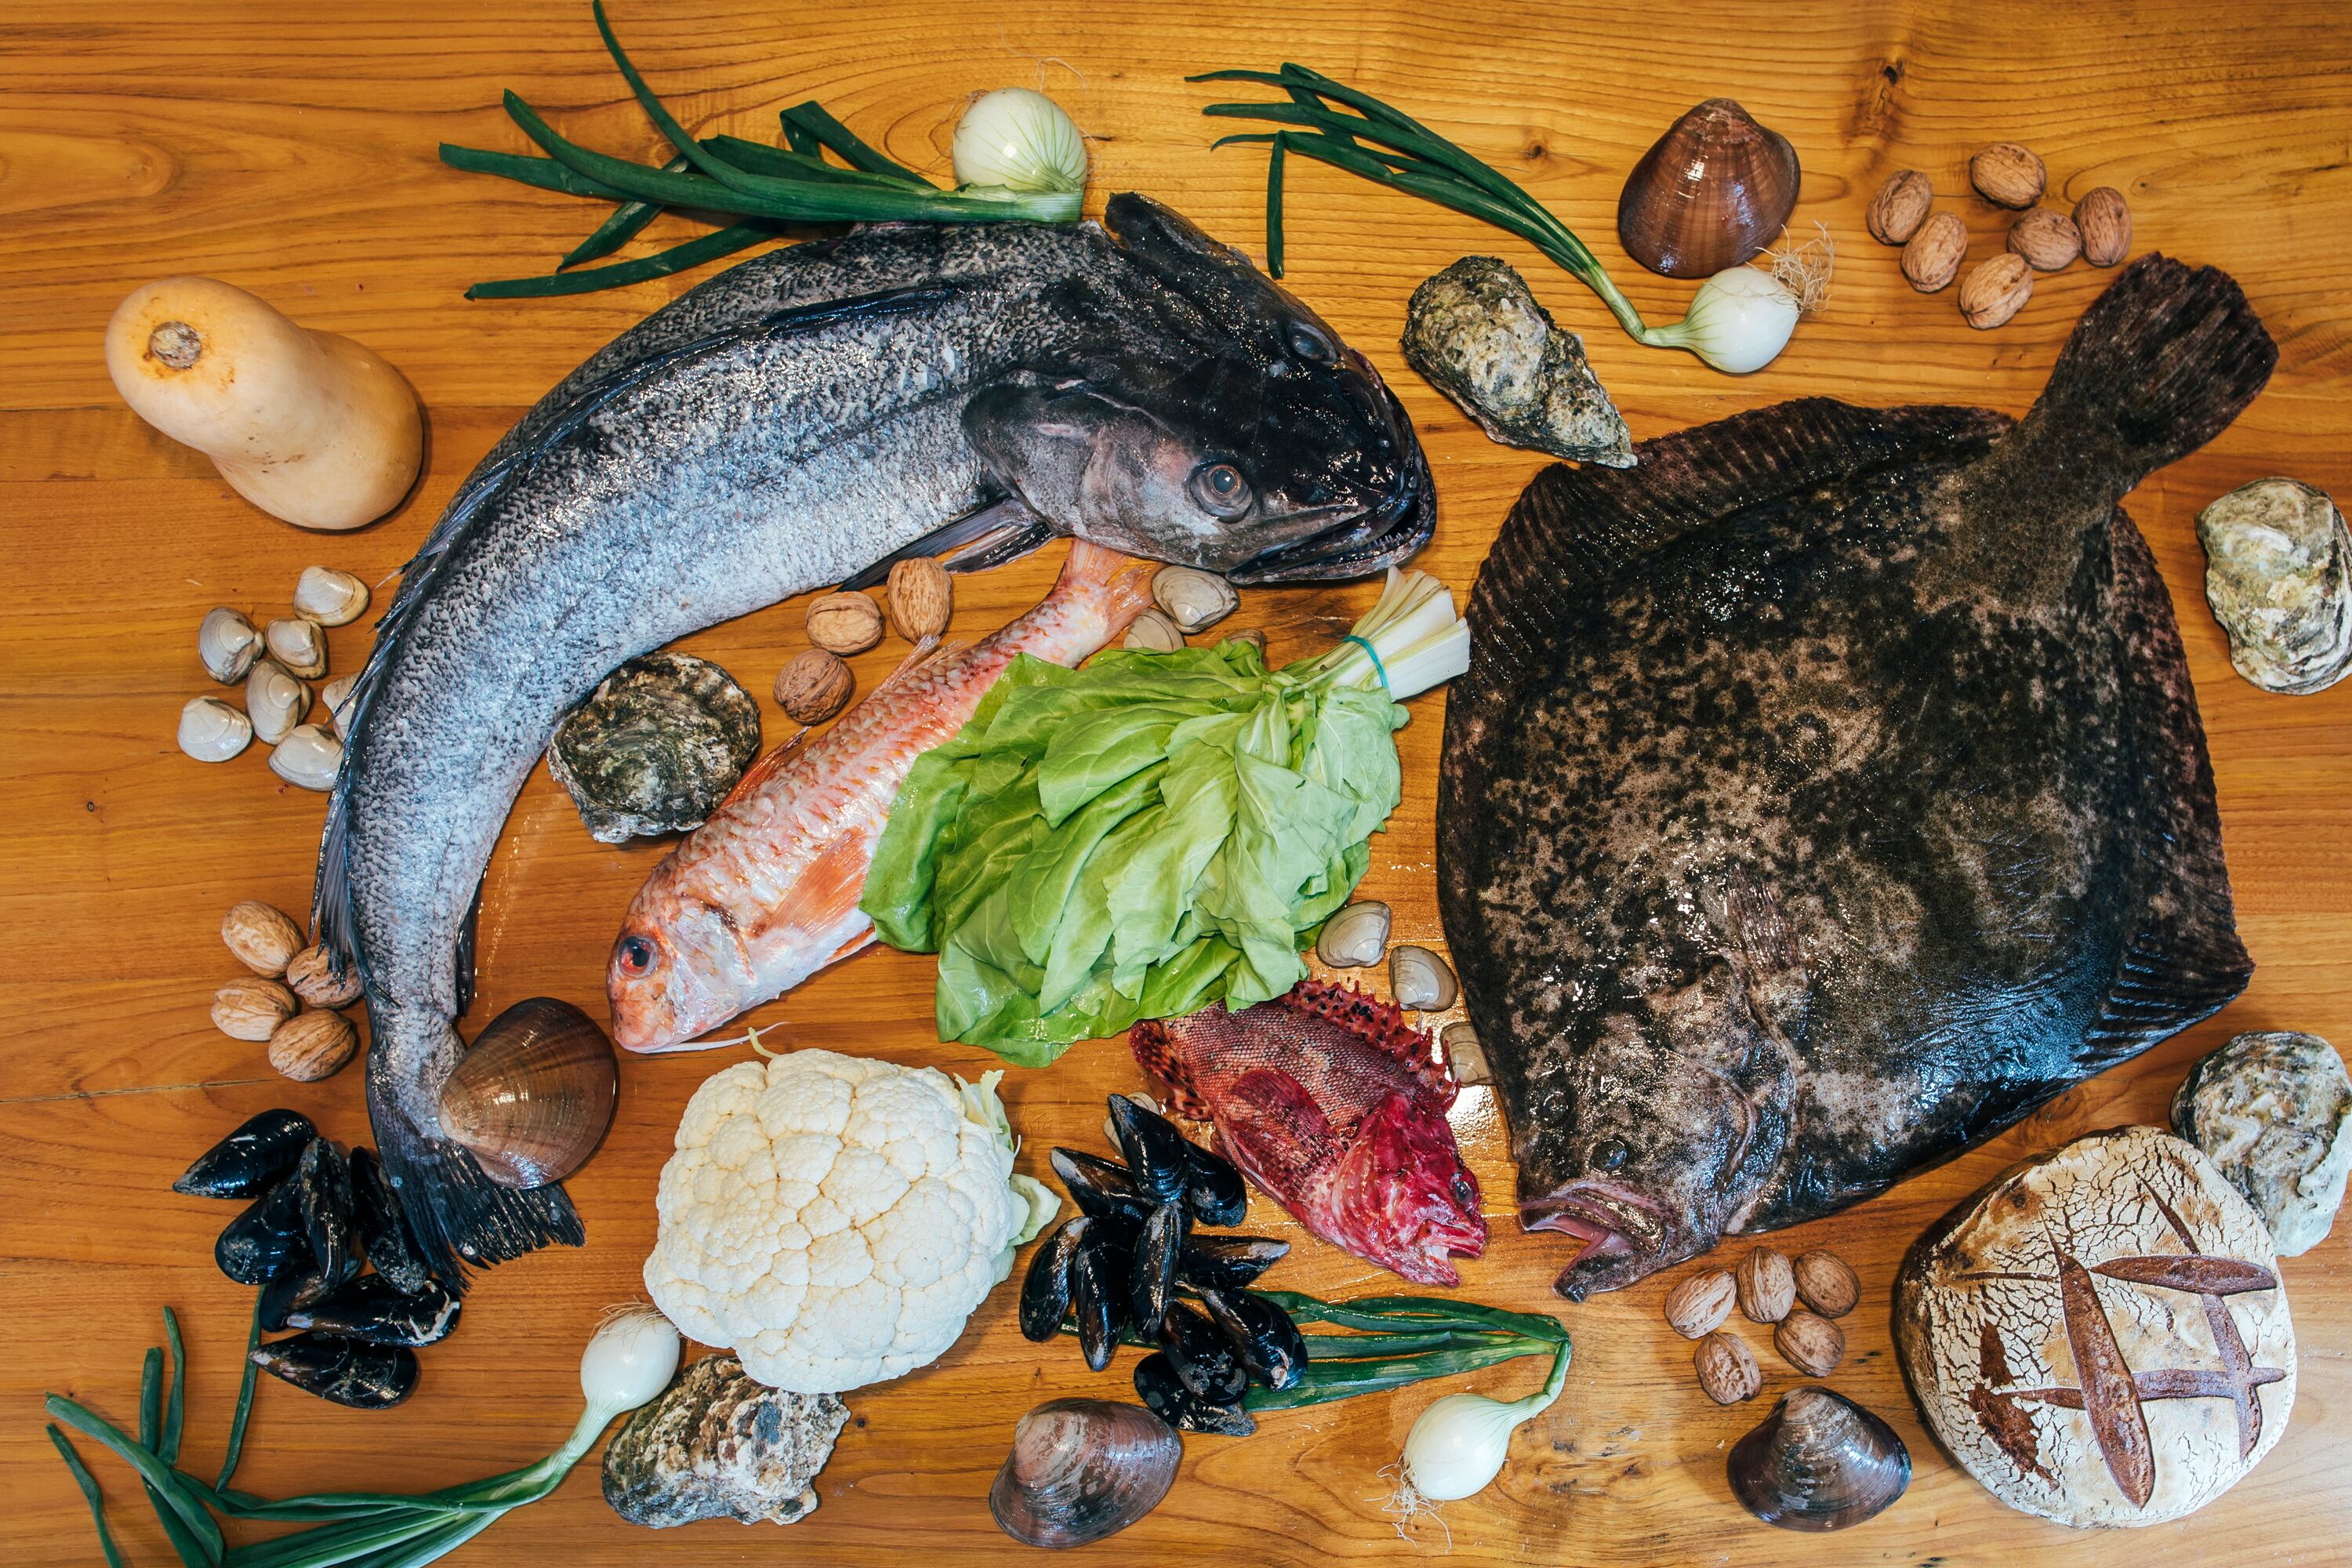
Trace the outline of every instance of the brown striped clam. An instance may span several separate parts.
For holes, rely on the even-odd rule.
[[[1024,1415],[1014,1428],[1013,1447],[990,1491],[991,1512],[1007,1535],[1027,1545],[1054,1548],[1079,1545],[1104,1539],[1143,1518],[1161,1500],[1174,1479],[1181,1455],[1181,1440],[1158,1415],[1141,1406],[1103,1400],[1066,1398],[1049,1401]]]
[[[452,1072],[439,1097],[443,1130],[470,1152],[493,1181],[510,1187],[530,1188],[562,1181],[586,1162],[611,1123],[617,1095],[617,1063],[605,1032],[575,1005],[542,996],[517,1003],[494,1018]]]
[[[1690,109],[1654,142],[1626,179],[1618,207],[1618,232],[1628,254],[1643,266],[1667,276],[1703,279],[1754,258],[1780,233],[1794,207],[1801,180],[1798,158],[1787,139],[1759,124],[1735,100],[1712,98]]]

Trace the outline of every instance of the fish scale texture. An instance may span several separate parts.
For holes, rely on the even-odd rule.
[[[733,1349],[752,1378],[799,1394],[837,1393],[903,1374],[943,1354],[1000,1275],[1000,1262],[1028,1211],[1009,1185],[1013,1155],[989,1126],[967,1117],[962,1099],[943,1075],[815,1049],[730,1067],[708,1080],[690,1100],[656,1192],[659,1237],[643,1273],[654,1302],[692,1339]]]

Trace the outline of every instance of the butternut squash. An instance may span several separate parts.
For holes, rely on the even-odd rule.
[[[211,279],[173,276],[138,288],[119,305],[106,331],[106,359],[116,387],[135,413],[163,434],[207,454],[233,489],[267,512],[303,528],[333,531],[356,529],[389,512],[414,485],[422,459],[422,422],[416,396],[402,374],[372,351],[340,334],[305,330],[249,292]]]

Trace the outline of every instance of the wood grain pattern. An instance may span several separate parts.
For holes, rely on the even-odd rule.
[[[1299,58],[1402,103],[1517,176],[1591,242],[1647,312],[1671,316],[1689,290],[1625,264],[1612,223],[1622,170],[1691,102],[1726,93],[1794,142],[1806,169],[1794,228],[1827,227],[1841,253],[1834,300],[1768,372],[1741,382],[1628,342],[1582,291],[1505,235],[1293,162],[1289,283],[1389,373],[1427,440],[1444,513],[1425,564],[1464,587],[1536,458],[1494,447],[1401,364],[1394,345],[1411,286],[1466,250],[1513,259],[1587,348],[1640,436],[1799,395],[2026,407],[2104,274],[2081,266],[2048,278],[2006,329],[1968,331],[1949,298],[1916,297],[1861,224],[1867,197],[1894,168],[1920,167],[1989,255],[2003,219],[1966,196],[1966,155],[1989,140],[2021,140],[2048,162],[2053,203],[2106,183],[2128,194],[2138,245],[2230,268],[2282,344],[2272,387],[2213,447],[2146,483],[2130,502],[2173,590],[2208,723],[2253,985],[2224,1016],[2072,1092],[1990,1145],[1785,1241],[1837,1249],[1864,1285],[1835,1386],[1891,1419],[1912,1447],[1919,1479],[1896,1508],[1830,1544],[1755,1525],[1728,1498],[1722,1453],[1765,1408],[1716,1409],[1658,1313],[1669,1279],[1572,1309],[1548,1293],[1564,1247],[1514,1233],[1504,1138],[1483,1090],[1467,1095],[1459,1125],[1497,1233],[1464,1287],[1475,1299],[1562,1313],[1578,1343],[1566,1395],[1519,1436],[1501,1482],[1446,1512],[1455,1562],[1811,1564],[1823,1561],[2301,1563],[2347,1560],[2352,1498],[2336,1450],[2352,1433],[2352,1279],[2341,1235],[2284,1268],[2302,1334],[2302,1392],[2284,1443],[2248,1480],[2200,1516],[2137,1535],[2080,1535],[2006,1510],[1937,1454],[1914,1416],[1890,1352],[1886,1293],[1902,1247],[2007,1162],[2093,1127],[2158,1119],[2189,1061],[2239,1029],[2294,1026],[2352,1045],[2352,685],[2307,700],[2263,696],[2236,679],[2202,600],[2193,514],[2222,489],[2282,471],[2352,499],[2343,246],[2352,224],[2352,31],[2324,0],[2229,7],[2158,0],[2125,8],[1777,0],[1773,5],[1278,0],[1179,6],[615,1],[615,26],[688,122],[766,139],[777,108],[814,94],[900,159],[937,172],[968,92],[1040,78],[1097,138],[1098,189],[1147,188],[1243,246],[1261,247],[1262,154],[1209,152],[1189,71]],[[238,898],[305,907],[321,800],[277,784],[258,753],[202,768],[172,748],[177,707],[204,688],[193,632],[214,603],[270,611],[313,561],[379,579],[396,570],[472,462],[559,375],[688,280],[558,302],[467,305],[468,281],[540,271],[596,220],[586,205],[440,168],[436,141],[520,148],[497,103],[511,85],[580,138],[635,155],[655,146],[573,0],[453,5],[16,1],[0,14],[0,755],[14,832],[1,874],[15,986],[0,1018],[0,1557],[31,1567],[96,1560],[82,1503],[38,1429],[44,1389],[127,1417],[163,1301],[189,1325],[190,1463],[216,1461],[248,1302],[211,1268],[208,1242],[230,1212],[165,1190],[190,1154],[245,1114],[287,1102],[364,1142],[359,1074],[294,1087],[205,1022],[210,990],[233,972],[215,925]],[[488,1276],[406,1407],[362,1415],[264,1387],[242,1479],[258,1491],[446,1484],[542,1454],[574,1417],[576,1344],[602,1305],[636,1291],[656,1178],[684,1100],[725,1056],[628,1061],[614,1132],[573,1187],[591,1241]],[[415,381],[430,412],[427,478],[395,516],[355,536],[307,536],[260,516],[113,399],[98,353],[105,316],[135,283],[175,270],[217,274],[385,353]],[[1045,1396],[1119,1388],[1020,1340],[1003,1291],[933,1369],[860,1394],[812,1519],[783,1534],[719,1523],[656,1535],[615,1521],[587,1472],[457,1562],[729,1561],[782,1551],[828,1564],[1013,1559],[982,1500],[1015,1416]],[[1413,1557],[1447,1544],[1433,1524],[1400,1540],[1376,1499],[1426,1390],[1272,1418],[1254,1441],[1192,1440],[1178,1488],[1145,1523],[1081,1559],[1295,1563]],[[529,785],[488,877],[478,1019],[533,993],[594,1002],[613,926],[655,853],[593,845],[542,772]],[[788,1039],[976,1072],[988,1059],[929,1043],[928,963],[871,952],[761,1012]],[[1364,888],[1396,906],[1399,937],[1434,942],[1431,799],[1443,700],[1426,698],[1400,738],[1409,787]],[[1120,1047],[1104,1042],[1007,1085],[1030,1150],[1095,1138],[1102,1094],[1135,1082]],[[1370,601],[1364,585],[1246,595],[1278,658],[1316,647]],[[688,639],[759,691],[802,637],[791,605]],[[956,630],[984,632],[1034,601],[1052,576],[1052,554],[960,586]],[[1305,1246],[1277,1280],[1344,1296],[1391,1282],[1328,1248]],[[93,1458],[135,1562],[170,1558],[121,1467]],[[333,669],[356,667],[365,625],[331,634]],[[1796,1380],[1754,1332],[1772,1398]],[[855,661],[868,685],[899,656],[889,645]],[[1524,1365],[1479,1379],[1497,1393],[1534,1385]]]

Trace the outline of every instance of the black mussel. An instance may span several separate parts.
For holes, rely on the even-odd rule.
[[[1230,1405],[1240,1400],[1247,1391],[1248,1374],[1240,1356],[1227,1340],[1199,1310],[1181,1300],[1171,1303],[1158,1328],[1158,1342],[1185,1385],[1202,1399],[1215,1405]]]
[[[1116,1163],[1068,1148],[1055,1148],[1050,1156],[1051,1166],[1082,1212],[1099,1217],[1118,1218],[1138,1227],[1148,1218],[1156,1203],[1142,1193],[1129,1172]]]
[[[348,1162],[340,1148],[329,1139],[315,1139],[305,1150],[291,1181],[299,1189],[303,1226],[320,1274],[340,1274],[347,1258],[352,1255],[352,1188]]]
[[[1134,1247],[1129,1300],[1130,1321],[1139,1325],[1157,1323],[1167,1311],[1174,1292],[1177,1266],[1184,1242],[1190,1234],[1190,1217],[1181,1202],[1161,1203],[1146,1222]]]
[[[356,1278],[314,1303],[291,1306],[283,1315],[284,1328],[336,1333],[378,1344],[424,1347],[446,1337],[456,1328],[463,1303],[436,1282],[424,1292],[411,1296],[395,1289],[379,1274]]]
[[[1181,1455],[1181,1441],[1160,1416],[1135,1405],[1092,1399],[1056,1399],[1028,1412],[1016,1426],[1010,1452],[990,1491],[991,1511],[1003,1531],[1023,1544],[1054,1549],[1102,1540],[1142,1518],[1164,1497],[1175,1478]]]
[[[291,1313],[324,1300],[352,1282],[360,1274],[360,1262],[356,1256],[347,1253],[338,1272],[332,1275],[323,1273],[309,1252],[307,1237],[301,1237],[298,1264],[262,1288],[258,1305],[263,1331],[270,1332],[282,1331],[290,1326],[288,1320]]]
[[[415,1352],[407,1347],[372,1343],[341,1335],[312,1331],[262,1345],[252,1352],[250,1360],[262,1370],[299,1388],[336,1404],[357,1409],[383,1409],[400,1404],[415,1389],[421,1370]]]
[[[1108,1366],[1118,1343],[1118,1331],[1124,1320],[1124,1272],[1117,1268],[1115,1253],[1095,1237],[1076,1247],[1070,1261],[1069,1284],[1082,1353],[1089,1369],[1098,1372]]]
[[[401,1205],[383,1174],[380,1162],[373,1151],[362,1147],[353,1150],[349,1162],[352,1185],[353,1230],[360,1247],[377,1272],[394,1289],[411,1295],[423,1294],[435,1285],[431,1274],[407,1229]]]
[[[222,1231],[215,1244],[215,1261],[225,1276],[240,1284],[264,1285],[310,1261],[310,1255],[302,1217],[299,1187],[290,1175],[251,1204]]]
[[[1176,1202],[1184,1196],[1189,1179],[1188,1142],[1173,1122],[1121,1094],[1108,1099],[1110,1119],[1120,1150],[1138,1189],[1154,1204]]]
[[[1187,1173],[1185,1201],[1194,1218],[1202,1226],[1227,1226],[1240,1224],[1246,1216],[1248,1203],[1245,1183],[1238,1169],[1218,1153],[1188,1142],[1186,1148]]]
[[[184,1194],[217,1198],[249,1197],[262,1193],[295,1166],[308,1143],[319,1136],[313,1123],[306,1116],[289,1109],[274,1109],[254,1116],[195,1160],[173,1184],[173,1190]]]
[[[1878,1416],[1834,1392],[1808,1384],[1785,1394],[1764,1421],[1732,1446],[1726,1463],[1731,1489],[1743,1506],[1766,1522],[1806,1532],[1833,1531],[1866,1521],[1891,1505],[1907,1488],[1912,1470],[1907,1450],[1898,1435]]]
[[[1289,1242],[1253,1237],[1208,1237],[1195,1234],[1180,1255],[1178,1273],[1181,1280],[1196,1288],[1235,1289],[1249,1286],[1289,1251]]]
[[[1205,1289],[1199,1292],[1200,1300],[1213,1322],[1225,1335],[1252,1377],[1275,1390],[1287,1389],[1303,1378],[1308,1357],[1304,1339],[1293,1320],[1271,1300],[1250,1291]]]
[[[1058,1226],[1037,1249],[1024,1277],[1019,1301],[1019,1322],[1024,1337],[1036,1343],[1053,1339],[1071,1309],[1071,1263],[1097,1223],[1082,1214]]]
[[[1246,1436],[1255,1431],[1255,1420],[1240,1404],[1216,1405],[1202,1398],[1184,1384],[1167,1354],[1155,1352],[1138,1363],[1133,1384],[1145,1404],[1167,1424],[1181,1430]]]

